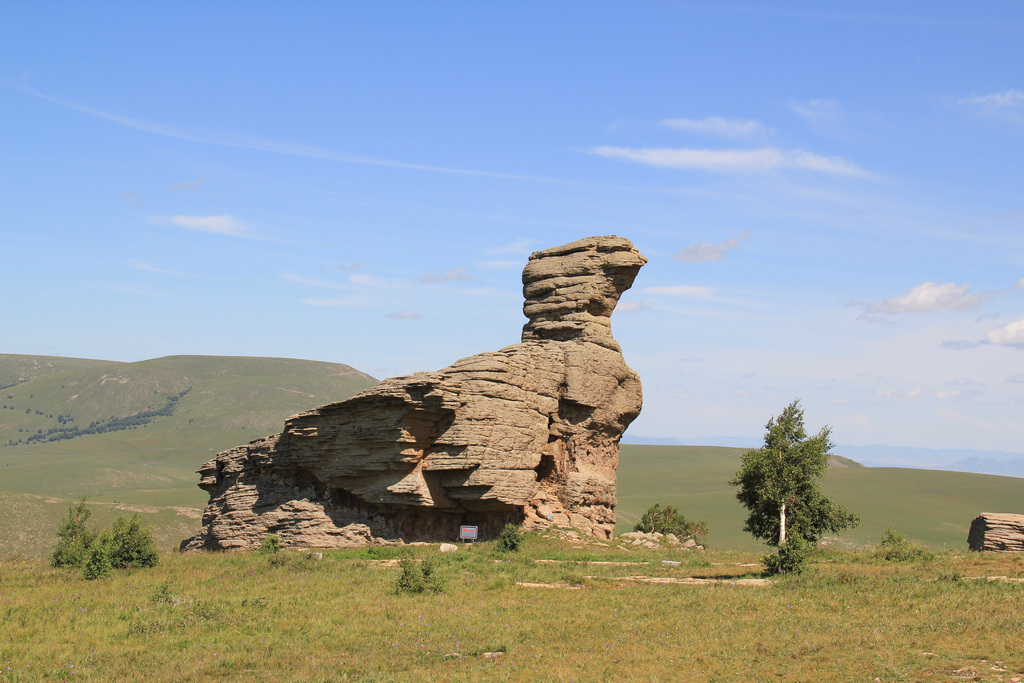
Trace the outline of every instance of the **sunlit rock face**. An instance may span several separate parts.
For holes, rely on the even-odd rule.
[[[629,288],[646,260],[624,237],[592,237],[532,254],[523,272],[525,324],[521,343],[465,358],[440,371],[388,379],[349,399],[288,418],[282,433],[222,452],[200,469],[200,486],[211,494],[200,533],[182,544],[185,549],[253,548],[269,533],[278,536],[286,547],[338,547],[394,541],[457,539],[460,525],[477,525],[483,538],[493,536],[509,521],[531,530],[557,524],[602,539],[612,535],[620,437],[642,408],[640,377],[626,364],[611,333],[610,317],[622,292]]]
[[[1024,552],[1024,515],[1007,513],[984,513],[973,519],[969,531],[968,542],[970,549],[977,551],[1018,552]]]

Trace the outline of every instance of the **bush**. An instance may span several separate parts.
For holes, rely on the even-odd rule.
[[[96,540],[97,532],[86,527],[86,523],[92,513],[86,505],[86,497],[82,496],[77,503],[69,506],[66,517],[60,524],[57,532],[58,542],[50,560],[51,566],[56,568],[67,567],[81,568],[90,555],[90,549]]]
[[[282,547],[280,539],[274,535],[268,535],[263,538],[256,551],[262,554],[275,554],[279,552]]]
[[[883,534],[880,543],[875,549],[873,554],[877,557],[892,562],[930,561],[934,559],[935,555],[919,545],[911,542],[903,535],[897,532],[890,526]]]
[[[413,594],[430,593],[443,593],[444,583],[443,577],[439,573],[434,560],[428,557],[418,561],[408,555],[399,560],[400,574],[396,582],[394,590],[396,594],[407,593]]]
[[[151,528],[142,526],[141,514],[135,513],[129,517],[118,515],[111,528],[101,533],[100,544],[105,550],[114,568],[136,568],[153,567],[157,565],[159,558],[153,538]]]
[[[675,505],[668,505],[663,510],[657,502],[646,510],[634,526],[634,532],[672,534],[683,540],[690,538],[701,544],[705,544],[708,531],[705,521],[691,521],[682,514]]]
[[[88,558],[84,565],[82,570],[83,578],[90,580],[102,579],[108,577],[112,572],[114,568],[108,550],[102,542],[95,542],[89,550]]]
[[[761,560],[767,574],[774,575],[791,573],[799,574],[806,570],[808,560],[814,550],[814,546],[803,538],[800,534],[793,533],[784,543],[778,547],[776,552],[766,554]]]
[[[497,549],[502,552],[516,552],[521,548],[525,541],[523,533],[517,525],[510,523],[506,523],[499,535],[497,541]]]

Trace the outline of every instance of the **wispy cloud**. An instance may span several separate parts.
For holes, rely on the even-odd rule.
[[[361,303],[358,297],[349,297],[345,298],[310,298],[302,299],[302,302],[308,305],[316,307],[342,307],[355,306]]]
[[[136,260],[131,260],[126,263],[130,268],[141,271],[173,276],[180,277],[199,277],[201,276],[185,273],[175,270],[159,268],[146,261]]]
[[[1024,91],[1011,89],[1005,91],[979,95],[973,94],[965,98],[958,99],[957,103],[980,115],[995,118],[1011,121],[1015,123],[1024,123]]]
[[[399,312],[395,313],[386,314],[385,317],[394,319],[411,320],[423,318],[420,314],[404,310]]]
[[[119,200],[128,204],[140,204],[145,202],[145,200],[142,196],[132,192],[124,192],[118,195]]]
[[[672,286],[664,286],[646,287],[643,291],[653,294],[677,297],[705,299],[709,299],[713,297],[714,293],[714,289],[706,286],[676,285]]]
[[[501,255],[505,254],[522,255],[528,255],[534,250],[533,246],[537,242],[531,239],[519,238],[513,242],[486,249],[484,253],[491,255]]]
[[[1016,346],[1024,349],[1024,318],[989,331],[986,335],[986,339],[990,344]]]
[[[749,230],[736,237],[716,244],[702,243],[693,243],[677,252],[673,258],[680,261],[691,263],[722,260],[725,252],[735,248],[750,235]]]
[[[689,119],[685,118],[665,119],[660,121],[660,125],[674,130],[703,135],[709,135],[718,137],[735,138],[750,136],[764,133],[768,130],[759,122],[751,120],[729,119],[718,117],[711,117],[702,119]]]
[[[973,294],[969,292],[971,284],[958,285],[951,283],[937,284],[933,282],[924,282],[901,296],[873,303],[867,304],[868,309],[884,313],[927,312],[965,310],[975,307],[982,301],[984,293]]]
[[[842,110],[838,101],[834,99],[815,99],[807,101],[792,101],[789,103],[792,110],[813,123],[821,123],[834,120],[842,116]]]
[[[338,289],[349,290],[353,288],[349,283],[342,283],[325,280],[310,278],[292,273],[284,273],[281,277],[285,280],[300,285],[319,288],[332,289]]]
[[[466,269],[464,266],[438,274],[424,274],[419,277],[419,281],[425,283],[436,283],[458,281],[469,281],[473,279],[466,274]]]
[[[827,157],[799,150],[782,150],[771,147],[752,150],[724,150],[673,148],[645,148],[637,149],[603,146],[590,151],[605,158],[624,160],[660,167],[680,169],[738,173],[763,173],[784,170],[802,170],[856,178],[871,178],[872,174],[852,163],[839,157]]]
[[[179,215],[175,216],[151,216],[150,221],[155,223],[174,226],[194,231],[214,233],[238,237],[257,238],[253,228],[247,224],[229,215],[203,216],[194,216]]]
[[[23,92],[57,105],[125,127],[157,135],[200,143],[248,149],[292,156],[314,158],[344,163],[377,166],[427,172],[568,185],[586,185],[569,180],[421,164],[359,156],[317,147],[272,141],[220,132],[201,134],[162,124],[129,118],[51,96],[23,86]]]
[[[524,261],[520,260],[489,260],[477,263],[480,266],[492,270],[501,270],[520,267],[524,266]]]
[[[627,302],[619,302],[616,307],[616,312],[629,313],[635,312],[647,308],[646,304],[640,301],[629,301]]]
[[[331,270],[341,272],[352,272],[358,270],[363,266],[360,262],[349,264],[338,264],[331,266],[325,266],[320,269],[322,270]]]
[[[196,178],[198,179],[188,181],[184,181],[177,183],[168,184],[168,189],[180,192],[192,192],[199,188],[203,181],[203,177]]]

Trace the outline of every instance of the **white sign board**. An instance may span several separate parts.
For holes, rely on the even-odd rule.
[[[464,525],[460,527],[460,538],[464,541],[475,541],[478,536],[478,526],[468,526]]]

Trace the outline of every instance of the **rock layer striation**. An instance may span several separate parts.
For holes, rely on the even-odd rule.
[[[1020,514],[998,513],[983,513],[972,520],[968,537],[968,544],[971,549],[977,551],[985,551],[1024,552],[1024,515]]]
[[[394,541],[457,539],[460,524],[477,525],[483,538],[495,535],[509,521],[528,529],[560,524],[598,538],[610,538],[615,523],[616,481],[620,437],[642,408],[640,377],[627,365],[611,332],[610,317],[622,292],[629,288],[646,260],[624,237],[590,237],[532,254],[523,272],[525,324],[521,343],[463,359],[440,371],[388,379],[345,401],[326,405],[289,418],[282,433],[222,452],[200,468],[200,487],[211,493],[200,534],[182,543],[184,549],[254,548],[268,534],[277,535],[285,546],[338,547]]]

